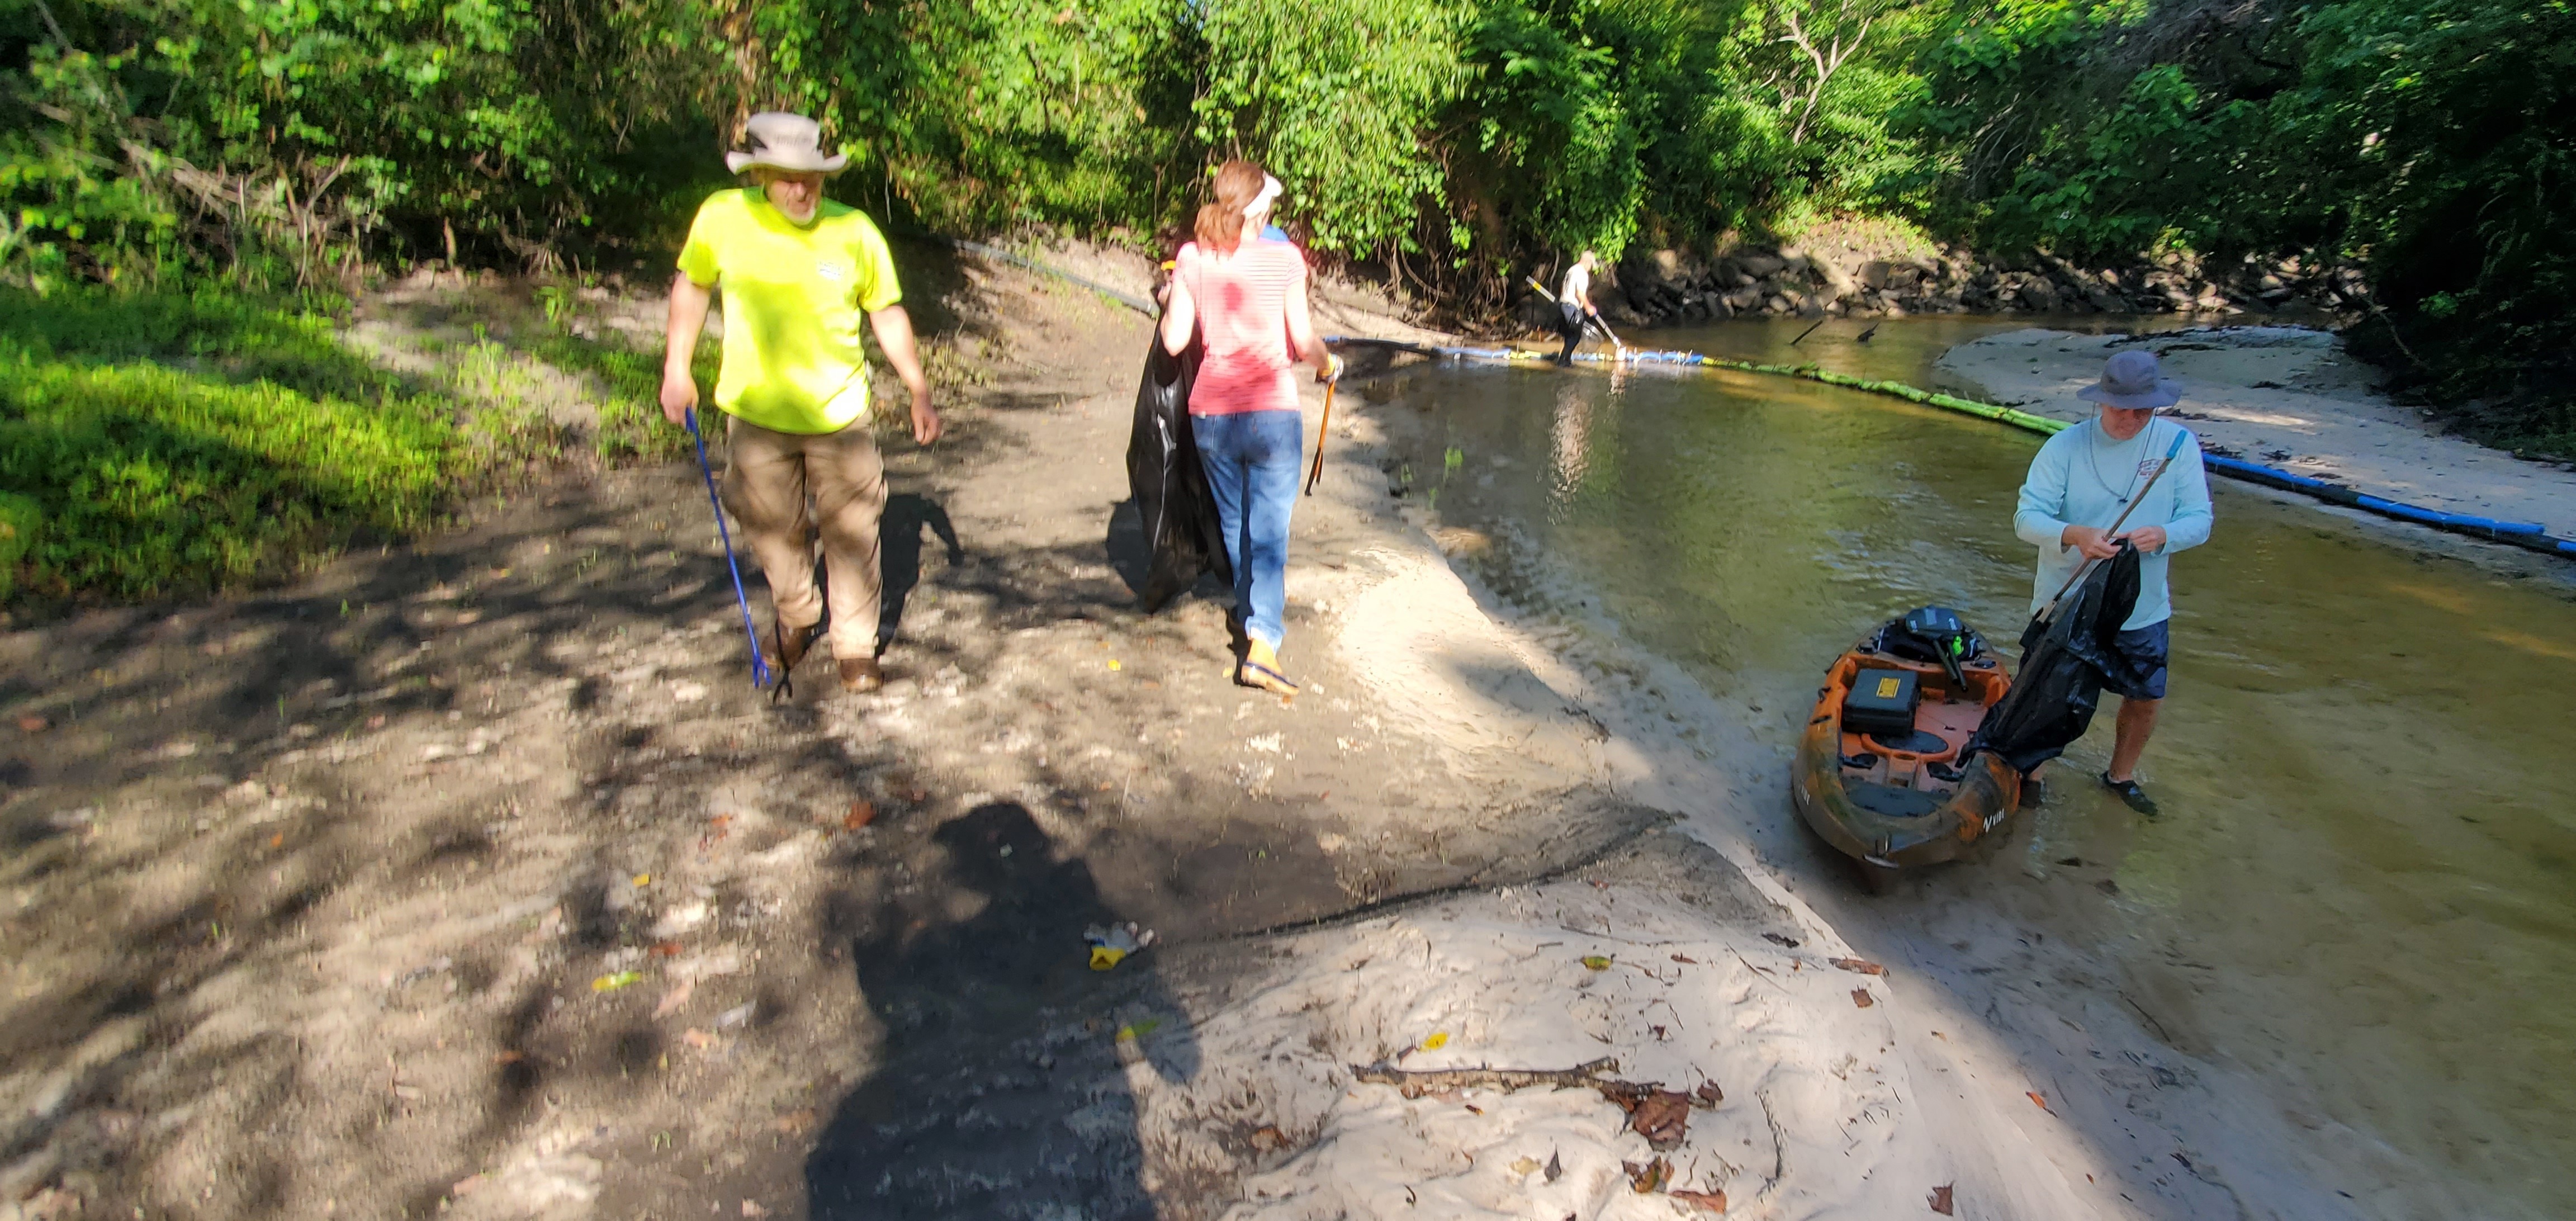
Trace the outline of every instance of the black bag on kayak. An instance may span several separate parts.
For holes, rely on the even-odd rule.
[[[2139,554],[2125,543],[2117,556],[2096,566],[2061,602],[2056,618],[2045,621],[2035,614],[2020,639],[2025,653],[2009,693],[1987,712],[1963,756],[1989,751],[2025,775],[2059,754],[2089,728],[2105,683],[2130,677],[2113,641],[2135,607],[2140,588]]]
[[[1227,583],[1233,580],[1217,511],[1194,439],[1187,403],[1203,350],[1197,338],[1177,357],[1165,351],[1158,330],[1150,344],[1138,393],[1127,461],[1133,502],[1138,510],[1151,563],[1138,595],[1142,609],[1151,614],[1194,585],[1203,572],[1212,572]]]
[[[1882,626],[1873,643],[1875,650],[1902,658],[1942,665],[1955,688],[1965,688],[1962,665],[1988,651],[1984,640],[1955,609],[1937,606],[1925,606],[1914,609]]]

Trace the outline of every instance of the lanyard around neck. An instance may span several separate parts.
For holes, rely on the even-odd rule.
[[[2137,495],[2139,482],[2143,475],[2144,462],[2131,462],[2131,476],[2125,491],[2113,488],[2101,471],[2099,464],[2098,443],[2088,443],[2086,447],[2086,463],[2097,483],[2121,505],[2126,506]],[[2141,455],[2154,452],[2151,442],[2157,421],[2151,418],[2137,437],[2124,441],[2114,441],[2116,445],[2126,447],[2134,444]],[[2096,437],[2106,435],[2097,418],[2092,424]]]

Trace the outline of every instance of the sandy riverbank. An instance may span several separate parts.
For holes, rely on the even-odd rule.
[[[1609,1055],[1626,1078],[1723,1091],[1670,1153],[1674,1188],[1726,1192],[1738,1216],[1912,1212],[1948,1186],[1963,1216],[2119,1215],[2096,1159],[1969,1022],[1921,1011],[1903,984],[1830,966],[1851,949],[1739,849],[1655,829],[1721,800],[1600,719],[1606,703],[1538,639],[1490,618],[1383,480],[1378,426],[1356,408],[1339,417],[1331,474],[1299,514],[1288,658],[1310,689],[1286,706],[1225,682],[1222,614],[1207,601],[1138,617],[1120,572],[1137,561],[1121,463],[1143,320],[1078,290],[970,262],[916,280],[915,311],[949,349],[956,438],[931,455],[894,445],[886,564],[897,632],[887,691],[849,700],[816,674],[782,707],[745,689],[738,624],[692,467],[569,473],[414,548],[346,559],[296,587],[207,604],[97,612],[7,636],[9,741],[5,1121],[4,1216],[1326,1216],[1421,1208],[1443,1216],[1675,1215],[1674,1197],[1632,1191],[1619,1165],[1655,1155],[1597,1092],[1443,1092],[1415,1100],[1350,1077],[1358,1062],[1558,1068]],[[1085,970],[1084,925],[1135,920],[1163,941],[1112,972]],[[441,325],[502,324],[487,301],[433,301]],[[1344,293],[1337,328],[1402,333]]]
[[[2073,395],[2098,378],[2107,355],[2128,346],[2157,352],[2169,376],[2183,383],[2184,398],[2171,413],[2191,426],[2214,451],[2345,484],[2365,493],[2443,511],[2542,524],[2557,537],[2576,537],[2576,472],[2555,464],[2532,462],[2428,429],[2423,413],[2372,393],[2373,371],[2344,353],[2331,333],[2288,327],[2234,327],[2185,330],[2138,336],[2076,334],[2037,328],[1991,336],[1950,350],[1939,367],[1984,389],[1987,400],[2063,419],[2088,418],[2091,406]]]

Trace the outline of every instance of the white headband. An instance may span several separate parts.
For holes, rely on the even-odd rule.
[[[1263,186],[1252,201],[1245,206],[1244,213],[1247,218],[1259,216],[1267,212],[1275,201],[1284,191],[1282,184],[1274,177],[1265,175]]]

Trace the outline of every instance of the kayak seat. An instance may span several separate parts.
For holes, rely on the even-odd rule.
[[[1950,795],[1916,789],[1869,782],[1853,782],[1845,786],[1846,795],[1853,805],[1884,816],[1906,818],[1924,817],[1942,808]]]

